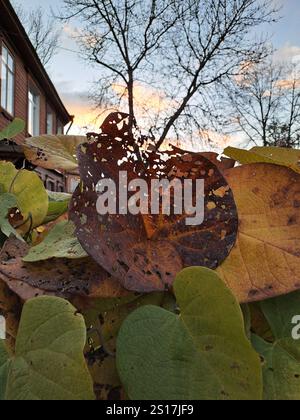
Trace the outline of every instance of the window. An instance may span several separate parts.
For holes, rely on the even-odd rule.
[[[57,121],[57,134],[59,135],[63,135],[63,125],[58,119]]]
[[[3,43],[2,45],[1,68],[1,107],[5,110],[12,115],[14,114],[14,61],[13,57],[9,51]]]
[[[40,98],[39,94],[34,88],[30,88],[29,90],[28,97],[28,131],[30,135],[34,136],[38,136],[40,133]]]
[[[53,134],[54,122],[53,112],[49,109],[47,111],[47,133],[48,135],[52,135]]]
[[[76,189],[80,182],[78,178],[72,178],[71,177],[69,186],[70,188],[70,192],[73,193],[74,193]]]
[[[51,180],[48,179],[46,183],[46,188],[50,191],[55,192],[55,182]]]

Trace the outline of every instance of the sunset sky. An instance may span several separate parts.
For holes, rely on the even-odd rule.
[[[59,52],[48,69],[50,75],[70,113],[76,116],[73,133],[77,134],[86,131],[81,127],[88,126],[93,126],[98,113],[93,107],[88,98],[89,92],[93,85],[93,82],[101,77],[101,69],[92,68],[90,64],[84,63],[80,56],[76,42],[71,38],[76,30],[74,21],[71,25],[62,25],[62,34]],[[287,59],[300,60],[300,32],[299,28],[300,16],[300,0],[274,0],[274,3],[281,5],[282,9],[281,13],[282,19],[269,30],[273,37],[274,46],[278,50],[276,54],[277,59]],[[27,10],[32,7],[41,6],[45,9],[45,13],[50,14],[50,6],[57,12],[62,6],[64,0],[15,0]],[[155,92],[145,92],[141,86],[137,91],[137,96],[149,99],[153,107],[168,105],[159,96],[155,96]]]

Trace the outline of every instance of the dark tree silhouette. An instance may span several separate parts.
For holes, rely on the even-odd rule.
[[[232,81],[226,92],[226,96],[232,109],[232,118],[235,124],[246,136],[248,142],[256,145],[289,147],[290,148],[299,146],[300,125],[300,75],[297,67],[286,63],[275,63],[269,60],[257,65],[252,66],[246,68],[243,75]]]
[[[192,135],[205,125],[205,121],[209,120],[214,112],[212,108],[214,91],[216,84],[239,73],[244,62],[257,63],[267,55],[265,39],[253,39],[254,30],[264,23],[276,20],[276,11],[271,0],[144,0],[64,0],[65,8],[62,18],[70,22],[74,19],[80,19],[86,28],[78,37],[85,58],[101,69],[101,77],[95,90],[93,97],[99,107],[120,108],[126,99],[126,109],[133,120],[136,112],[135,87],[139,84],[149,87],[162,95],[168,105],[147,119],[147,126],[152,125],[152,131],[158,139],[158,148],[170,136],[184,132]],[[117,84],[120,89],[113,89]]]

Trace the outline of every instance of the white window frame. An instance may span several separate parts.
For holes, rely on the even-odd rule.
[[[30,86],[28,92],[28,133],[32,136],[36,136],[40,135],[40,95],[36,88],[32,86]]]
[[[54,133],[54,115],[52,110],[50,109],[52,108],[48,108],[47,110],[46,123],[46,129],[47,135],[53,135]]]
[[[12,116],[14,116],[15,98],[15,61],[14,57],[5,43],[2,43],[1,64],[1,108],[3,109]],[[11,81],[11,87],[9,85]]]

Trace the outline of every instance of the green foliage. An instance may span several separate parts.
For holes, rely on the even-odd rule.
[[[5,193],[4,194],[0,194],[0,229],[4,235],[8,237],[12,234],[22,241],[23,240],[22,238],[12,226],[9,221],[8,219],[9,211],[14,208],[18,206],[17,200],[15,196],[11,194]]]
[[[271,327],[274,337],[273,342],[268,342],[254,334],[253,339],[253,345],[261,355],[263,359],[264,389],[264,398],[267,400],[300,400],[300,340],[296,340],[292,335],[292,331],[294,327],[292,321],[295,315],[300,315],[300,292],[296,292],[289,295],[265,301],[260,304],[262,310]]]
[[[180,316],[157,307],[149,306],[139,309],[129,316],[122,326],[118,339],[117,350],[117,362],[119,373],[127,393],[132,399],[185,400],[195,399],[218,400],[228,399],[233,400],[262,399],[262,379],[259,359],[246,337],[241,309],[232,294],[214,272],[201,268],[189,268],[180,273],[175,281],[174,290],[181,312]]]
[[[12,139],[17,135],[24,131],[25,127],[25,123],[22,119],[16,118],[9,124],[7,128],[6,128],[0,132],[0,141],[6,139]]]
[[[92,327],[89,331],[89,342],[94,350],[89,350],[87,357],[89,361],[89,368],[92,376],[96,384],[102,384],[101,399],[107,399],[109,393],[113,388],[122,386],[117,370],[116,364],[116,360],[114,356],[116,349],[116,341],[121,325],[132,311],[147,305],[155,305],[159,307],[170,308],[175,307],[174,297],[170,294],[160,292],[137,296],[133,293],[121,298],[109,299],[97,299],[91,303],[89,310],[83,310],[83,314],[85,318],[87,327]],[[94,353],[102,349],[105,357],[95,358]]]
[[[3,340],[0,340],[0,401],[3,401],[5,397],[7,380],[8,376],[9,366],[10,362],[9,361],[9,355],[4,342]]]
[[[27,302],[24,307],[19,328],[14,356],[8,359],[2,344],[0,364],[4,370],[1,381],[2,395],[7,400],[90,400],[94,399],[91,380],[83,356],[83,350],[86,340],[86,333],[84,319],[70,303],[59,298],[49,297],[41,297]],[[5,377],[7,381],[4,394],[3,389]]]
[[[54,221],[64,214],[68,211],[69,204],[72,196],[70,194],[47,191],[49,201],[48,212],[43,224],[47,224],[48,223]]]
[[[30,216],[32,219],[32,223],[29,221],[23,228],[24,231],[28,230],[28,226],[35,227],[40,226],[45,219],[48,209],[48,197],[42,181],[36,173],[26,170],[17,170],[12,163],[0,161],[0,183],[2,192],[13,194],[16,198],[19,209],[23,216],[24,220],[28,219]]]
[[[72,222],[64,221],[55,225],[43,241],[38,245],[31,248],[27,256],[22,260],[26,262],[34,262],[41,261],[53,258],[62,258],[75,259],[87,257],[86,253],[81,246],[74,234],[74,225]]]

